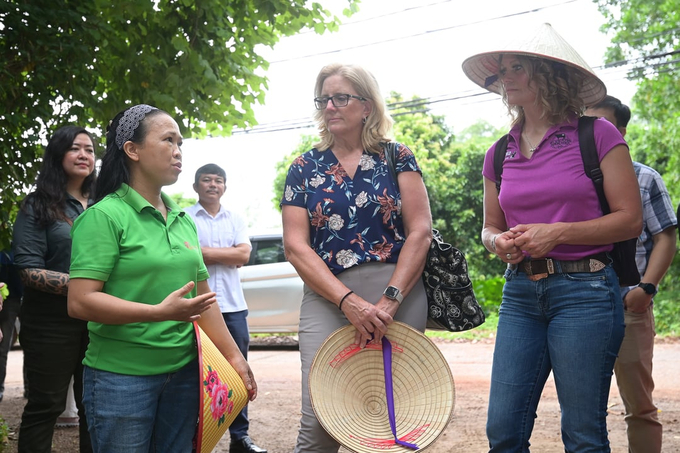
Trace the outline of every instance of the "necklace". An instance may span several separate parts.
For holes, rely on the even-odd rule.
[[[526,134],[523,134],[524,139],[526,140],[529,146],[529,152],[532,154],[537,150],[538,146],[534,146],[532,142],[531,142]],[[540,146],[540,143],[539,144]]]

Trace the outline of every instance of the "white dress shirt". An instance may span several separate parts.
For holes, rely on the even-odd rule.
[[[231,247],[241,244],[247,244],[251,247],[250,241],[245,220],[242,216],[221,206],[217,215],[213,218],[198,202],[184,211],[190,215],[196,224],[201,247]],[[242,290],[237,265],[211,264],[206,266],[210,275],[208,282],[210,287],[217,295],[217,299],[221,312],[226,313],[246,310],[247,306]]]

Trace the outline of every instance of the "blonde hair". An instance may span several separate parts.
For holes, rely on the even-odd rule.
[[[580,94],[581,89],[585,79],[581,71],[569,65],[548,59],[530,57],[522,55],[515,55],[528,75],[530,82],[536,90],[536,105],[542,107],[543,112],[542,117],[546,118],[551,125],[559,124],[567,121],[574,115],[581,116],[585,110],[586,106]],[[520,106],[508,104],[507,95],[501,83],[501,92],[503,101],[506,105],[509,113],[513,119],[512,126],[525,122],[524,109]],[[501,54],[499,61],[503,58]]]
[[[367,99],[365,102],[370,102],[372,107],[363,126],[361,138],[363,148],[370,152],[381,153],[380,143],[390,141],[393,121],[388,112],[384,100],[381,95],[377,81],[371,73],[358,65],[348,65],[335,63],[323,67],[317,76],[315,88],[315,97],[321,96],[324,82],[328,77],[335,75],[341,76],[351,84],[357,95]],[[329,131],[325,122],[323,110],[316,110],[314,116],[319,128],[320,141],[313,146],[323,152],[334,145],[334,136]]]

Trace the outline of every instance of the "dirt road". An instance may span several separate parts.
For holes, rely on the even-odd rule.
[[[299,420],[300,365],[298,352],[294,350],[257,349],[250,352],[250,362],[258,381],[260,392],[258,399],[250,405],[249,412],[251,420],[250,434],[255,441],[271,453],[289,453],[293,451]],[[480,453],[488,450],[484,432],[493,346],[493,342],[445,342],[435,340],[450,365],[455,382],[456,394],[454,418],[442,436],[427,451],[433,453],[465,452]],[[664,453],[680,453],[680,342],[658,342],[655,349],[654,372],[657,387],[655,395],[664,427]],[[532,451],[543,453],[560,453],[564,451],[560,439],[559,410],[552,378],[547,385],[539,407],[538,417],[532,438]],[[11,431],[16,432],[23,403],[20,371],[21,351],[12,351],[10,355],[8,380],[6,384],[5,400],[0,405],[0,413],[8,421]],[[608,421],[612,451],[618,453],[627,453],[623,407],[614,383],[612,388]],[[77,429],[58,429],[56,433],[53,453],[69,453],[77,450]],[[228,452],[228,434],[218,445],[217,452]],[[12,440],[8,451],[16,453],[16,440]]]

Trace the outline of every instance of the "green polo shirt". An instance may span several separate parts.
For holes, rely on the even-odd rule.
[[[198,282],[209,279],[208,272],[203,262],[195,224],[170,198],[162,193],[162,198],[168,208],[167,223],[157,210],[132,188],[124,184],[119,189],[88,209],[74,222],[71,234],[73,240],[70,277],[104,281],[103,292],[128,301],[147,304],[159,304],[171,293],[190,281]],[[88,322],[90,341],[83,364],[96,369],[130,375],[151,375],[174,372],[197,357],[192,323],[172,321],[144,322],[116,325]],[[185,297],[196,297],[195,289]]]

